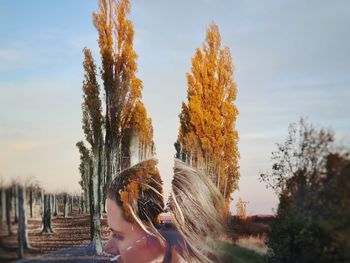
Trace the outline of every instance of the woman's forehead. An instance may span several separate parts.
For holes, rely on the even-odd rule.
[[[109,227],[118,231],[120,231],[124,228],[129,226],[130,223],[129,223],[125,220],[123,216],[123,212],[121,208],[117,204],[114,200],[107,198],[106,202],[107,208],[107,220]]]
[[[107,213],[110,211],[111,212],[115,212],[120,213],[121,211],[121,210],[117,204],[113,199],[109,198],[106,199]]]

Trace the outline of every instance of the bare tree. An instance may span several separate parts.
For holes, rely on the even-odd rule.
[[[315,183],[326,173],[326,158],[331,152],[333,147],[334,137],[333,131],[315,128],[312,124],[308,124],[303,118],[301,118],[298,125],[294,123],[289,126],[287,139],[282,143],[277,143],[277,150],[273,152],[271,158],[273,162],[271,173],[264,173],[260,175],[260,180],[266,183],[268,187],[272,188],[277,194],[281,194],[284,190],[289,180],[294,176],[298,174],[303,176],[306,183],[308,185]]]

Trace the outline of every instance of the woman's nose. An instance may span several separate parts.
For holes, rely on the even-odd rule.
[[[106,253],[114,255],[119,255],[120,253],[117,245],[115,240],[113,239],[109,239],[105,245],[104,250]]]

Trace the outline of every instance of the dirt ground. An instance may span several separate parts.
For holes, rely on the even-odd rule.
[[[24,260],[20,262],[53,262],[57,261],[62,262],[100,262],[108,260],[107,254],[98,257],[94,256],[89,245],[90,230],[89,215],[75,213],[66,218],[60,215],[52,219],[52,225],[55,233],[50,234],[43,234],[41,231],[41,218],[28,219],[28,236],[31,249],[25,251]],[[12,262],[17,260],[17,224],[13,224],[14,235],[10,236],[8,234],[6,225],[2,223],[0,226],[0,262]],[[107,241],[109,234],[107,229],[106,214],[102,220],[102,235],[103,241]],[[35,259],[29,261],[29,259]]]

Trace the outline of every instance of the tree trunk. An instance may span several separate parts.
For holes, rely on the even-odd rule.
[[[49,194],[45,194],[44,197],[44,214],[42,222],[43,226],[43,228],[42,232],[45,233],[53,233],[51,216],[52,212],[51,205],[51,195]]]
[[[102,254],[101,232],[100,215],[99,181],[101,169],[101,165],[100,161],[101,153],[98,149],[94,149],[93,164],[93,173],[91,174],[90,189],[90,207],[91,229],[91,239],[93,248],[96,254]]]
[[[81,195],[81,202],[80,206],[81,204],[81,208],[83,215],[86,211],[85,202],[85,197],[84,199],[85,194],[84,191]]]
[[[40,194],[40,200],[41,204],[40,208],[41,206],[41,217],[43,220],[44,214],[45,205],[44,202],[44,191],[42,188]]]
[[[29,202],[30,214],[30,218],[33,218],[33,190],[31,186],[29,189]]]
[[[106,197],[107,188],[108,186],[106,182],[106,164],[105,151],[103,147],[101,155],[101,178],[102,184],[101,189],[103,189],[102,193],[100,194],[102,195],[101,200],[101,214],[104,213],[106,213],[105,203]]]
[[[53,197],[53,216],[57,216],[58,214],[58,207],[56,194],[54,194]]]
[[[18,185],[16,185],[18,184],[14,185],[13,192],[14,190],[14,213],[15,211],[14,216],[14,223],[18,223]]]
[[[53,204],[54,206],[53,202],[53,198],[51,194],[50,195],[49,199],[50,201],[50,207],[51,217],[53,217]]]
[[[225,182],[225,186],[223,196],[226,201],[226,194],[227,188],[228,178],[226,178]]]
[[[79,195],[78,198],[78,213],[81,214],[82,213],[81,204],[81,195]]]
[[[11,219],[12,201],[12,190],[10,187],[6,192],[6,220],[8,231],[8,233],[10,236],[13,235],[13,231]]]
[[[90,191],[89,187],[90,189],[90,184],[89,182],[86,186],[86,188],[84,190],[84,210],[85,212],[89,212],[90,210],[89,192]]]
[[[74,201],[74,197],[72,194],[71,198],[70,209],[70,213],[73,214],[73,209]]]
[[[24,206],[23,198],[23,194],[22,187],[19,187],[19,189],[17,188],[18,199],[19,207],[19,218],[17,235],[18,239],[18,249],[17,254],[19,259],[23,258],[24,250],[24,240],[23,231],[25,231],[24,220],[24,209],[23,204]]]
[[[107,124],[109,123],[106,123],[105,145],[104,150],[105,154],[104,155],[106,164],[105,168],[106,178],[106,185],[109,185],[112,179],[111,166],[111,151],[110,132],[110,128]],[[108,115],[108,103],[105,104],[107,104],[106,115],[106,122],[110,122]],[[88,204],[90,203],[89,201]]]
[[[68,206],[68,196],[66,192],[64,195],[64,217],[67,218],[68,216],[68,209],[69,211]]]
[[[1,221],[5,223],[6,221],[6,191],[3,187],[3,189],[1,189]]]
[[[91,164],[87,163],[85,164],[85,168],[86,180],[84,186],[85,186],[83,190],[84,192],[84,201],[85,211],[88,212],[90,211],[90,188],[91,172],[92,174],[91,168]]]
[[[23,257],[23,253],[24,249],[28,249],[29,248],[28,235],[27,227],[26,208],[26,190],[23,186],[18,186],[18,204],[19,208],[18,223],[18,257],[21,258]]]

